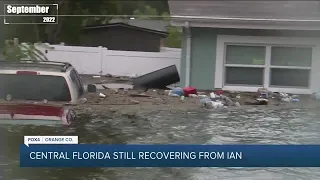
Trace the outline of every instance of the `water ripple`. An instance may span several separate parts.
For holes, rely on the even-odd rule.
[[[1,166],[5,171],[5,179],[28,180],[38,180],[42,179],[51,180],[159,180],[165,179],[172,180],[277,180],[304,180],[308,179],[313,180],[320,179],[320,171],[316,168],[90,168],[68,169],[53,169],[43,168],[44,169],[29,168],[23,169],[19,168],[19,145],[22,141],[24,135],[78,135],[81,143],[126,144],[168,144],[173,143],[196,144],[320,144],[320,123],[318,120],[320,116],[320,112],[315,110],[301,110],[297,109],[285,110],[266,110],[253,108],[245,110],[220,110],[205,112],[178,112],[174,113],[162,112],[142,115],[145,118],[134,118],[130,117],[98,119],[82,119],[80,123],[75,127],[69,128],[64,128],[53,126],[10,126],[0,127],[5,136],[6,144],[5,148],[6,162],[1,162]]]

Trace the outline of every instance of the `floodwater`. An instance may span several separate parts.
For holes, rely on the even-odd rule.
[[[149,114],[139,119],[120,119],[112,118],[97,120],[84,117],[76,127],[68,128],[40,126],[6,126],[2,127],[4,158],[1,163],[5,180],[118,180],[217,180],[313,180],[320,179],[320,173],[319,168],[80,168],[76,169],[66,168],[62,169],[56,168],[19,168],[19,146],[23,141],[23,135],[78,135],[81,143],[116,144],[163,144],[174,143],[197,144],[320,144],[320,112],[316,110],[300,110],[296,109],[279,111],[273,110],[265,110],[249,109],[247,110],[223,110],[208,112],[195,112],[168,114],[168,112],[161,112]]]

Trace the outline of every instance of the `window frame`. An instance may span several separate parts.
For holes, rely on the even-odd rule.
[[[257,87],[253,86],[235,85],[225,85],[225,79],[226,45],[238,45],[261,46],[266,46],[266,52],[265,67],[264,76],[264,81],[263,86],[258,86],[267,88],[272,91],[277,92],[282,92],[302,94],[310,94],[320,89],[320,84],[316,83],[317,81],[317,77],[320,77],[320,71],[317,70],[317,67],[320,67],[320,38],[312,37],[286,37],[264,36],[248,36],[226,35],[217,35],[216,56],[216,60],[214,82],[214,88],[221,88],[225,90],[254,92],[257,91]],[[271,65],[271,46],[282,47],[312,47],[312,58],[311,67],[287,66],[279,66]],[[269,86],[271,76],[270,72],[271,68],[298,69],[307,69],[310,71],[309,76],[309,88],[289,87],[285,86],[277,87]],[[261,65],[236,65],[228,64],[228,66],[247,67],[261,67]]]
[[[84,94],[84,90],[81,80],[78,78],[80,78],[75,69],[72,69],[70,72],[70,76],[73,83],[76,86],[78,97],[80,97]]]
[[[286,88],[310,88],[310,79],[312,63],[312,61],[310,67],[304,66],[285,66],[271,65],[272,49],[272,47],[287,47],[300,48],[298,47],[305,48],[314,48],[311,46],[300,46],[302,45],[297,46],[291,45],[292,46],[286,45],[277,44],[279,45],[256,44],[232,43],[225,43],[224,48],[224,74],[223,78],[224,86],[241,86],[256,87],[260,87],[263,85],[265,87]],[[260,47],[264,47],[265,49],[265,54],[264,65],[239,64],[237,64],[227,63],[227,49],[229,45],[234,46],[243,46]],[[309,72],[308,87],[288,86],[281,86],[271,85],[271,69],[283,69],[304,70],[308,70]],[[227,84],[226,82],[226,78],[227,74],[226,70],[228,67],[249,68],[262,68],[264,72],[262,75],[262,85],[256,85],[238,84]],[[312,55],[311,53],[311,57],[312,59]]]
[[[260,87],[265,84],[264,83],[265,77],[265,73],[262,74],[262,85],[256,85],[238,84],[227,84],[226,81],[227,70],[226,72],[227,67],[235,67],[242,68],[240,67],[247,68],[263,68],[263,72],[265,71],[266,65],[266,55],[267,53],[265,48],[265,64],[263,65],[259,65],[241,64],[227,64],[227,46],[252,46],[265,47],[265,45],[261,44],[237,43],[225,43],[224,46],[224,52],[223,65],[224,63],[223,70],[223,85],[228,86],[239,86],[256,87]]]
[[[303,89],[305,88],[310,89],[311,85],[311,73],[312,67],[313,61],[312,63],[313,55],[313,48],[312,46],[304,45],[295,45],[297,46],[291,45],[268,45],[270,49],[270,65],[267,67],[269,72],[269,82],[268,86],[270,87],[281,88],[298,88]],[[305,48],[311,48],[311,63],[309,67],[307,66],[285,66],[271,65],[272,55],[272,47],[287,47],[300,48],[298,47]],[[307,70],[309,71],[308,86],[308,87],[289,86],[283,86],[271,85],[271,70],[274,69],[283,69],[300,70]]]

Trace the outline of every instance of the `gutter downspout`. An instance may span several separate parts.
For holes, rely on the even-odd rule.
[[[185,87],[189,86],[190,84],[190,76],[191,72],[190,74],[191,60],[191,33],[190,28],[188,20],[186,23],[185,21],[185,28],[186,32],[185,30],[187,36],[186,43],[186,72]]]

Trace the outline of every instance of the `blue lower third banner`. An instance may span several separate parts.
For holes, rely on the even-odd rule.
[[[66,145],[30,145],[29,147],[25,145],[21,145],[20,154],[20,163],[21,167],[320,167],[320,145],[100,145],[78,144]]]

